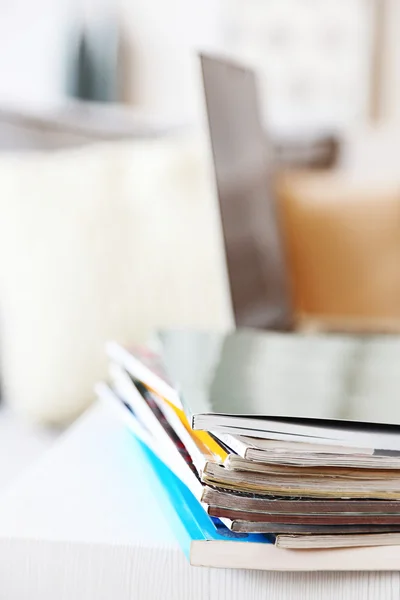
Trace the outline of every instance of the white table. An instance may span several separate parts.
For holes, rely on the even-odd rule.
[[[25,422],[12,412],[6,405],[2,404],[0,410],[0,494],[10,483],[33,465],[52,445],[60,434],[60,431],[48,429],[33,425]]]
[[[190,567],[177,545],[155,499],[146,490],[137,486],[137,476],[145,465],[133,464],[130,451],[132,440],[125,426],[113,420],[101,406],[95,406],[64,435],[44,457],[23,476],[8,487],[0,498],[0,597],[9,600],[44,600],[57,598],[79,600],[171,599],[175,600],[224,599],[313,600],[399,599],[400,595],[400,577],[398,573],[282,573],[215,569]]]

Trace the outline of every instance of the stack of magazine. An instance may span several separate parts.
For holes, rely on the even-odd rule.
[[[234,550],[243,547],[243,543],[274,544],[279,548],[300,549],[400,545],[400,371],[398,365],[400,338],[393,336],[373,336],[309,335],[241,330],[225,334],[182,330],[161,331],[147,346],[127,348],[113,341],[106,346],[110,362],[110,382],[97,385],[98,395],[111,404],[128,423],[142,449],[152,477],[157,480],[164,511],[166,498],[183,537],[185,544],[200,541],[235,542]]]

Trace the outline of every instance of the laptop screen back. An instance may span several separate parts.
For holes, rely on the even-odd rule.
[[[209,129],[221,216],[233,309],[237,326],[287,330],[292,327],[292,311],[288,288],[287,273],[274,197],[272,190],[267,148],[258,105],[256,80],[253,72],[236,64],[202,55],[201,61]]]

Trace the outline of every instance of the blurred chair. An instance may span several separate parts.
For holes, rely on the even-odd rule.
[[[18,124],[25,149],[33,150],[33,139],[26,134],[35,126],[39,139],[43,139],[38,124],[58,135],[50,140],[59,149],[47,153],[46,136],[38,152],[0,152],[0,310],[1,374],[6,400],[26,416],[38,421],[64,424],[81,412],[92,400],[94,382],[108,376],[103,343],[116,338],[123,343],[142,343],[158,327],[175,326],[224,329],[233,326],[217,206],[212,184],[208,152],[204,138],[189,134],[156,135],[154,126],[134,137],[130,140],[115,141],[106,135],[107,143],[97,143],[100,137],[89,130],[95,127],[80,125],[80,147],[61,149],[65,134],[71,147],[70,127],[62,127],[29,119],[30,129]]]
[[[382,331],[400,330],[400,177],[398,182],[388,179],[375,178],[366,172],[361,180],[342,170],[328,172],[287,173],[278,178],[277,187],[281,217],[289,267],[291,275],[297,321],[300,326],[316,326],[333,330]]]

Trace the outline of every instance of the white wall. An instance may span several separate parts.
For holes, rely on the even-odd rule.
[[[25,104],[42,104],[59,100],[65,86],[64,56],[67,36],[67,0],[0,0],[0,103],[24,105]]]
[[[385,20],[384,24],[383,57],[384,67],[381,82],[381,86],[382,100],[381,105],[382,111],[381,118],[386,121],[393,121],[400,122],[400,4],[399,0],[374,0],[385,2]]]
[[[129,73],[126,88],[126,98],[134,104],[145,106],[151,110],[164,112],[184,122],[192,118],[196,114],[197,92],[196,70],[193,64],[196,49],[217,48],[221,43],[221,27],[218,0],[138,0],[119,0],[123,25],[129,46]]]
[[[124,24],[131,46],[128,53],[132,61],[128,70],[131,74],[126,96],[131,102],[185,118],[192,117],[198,91],[193,79],[193,66],[189,57],[197,47],[221,48],[255,67],[260,74],[266,118],[279,129],[308,128],[312,126],[343,127],[364,119],[367,115],[370,44],[370,0],[266,0],[119,0]]]
[[[260,73],[260,86],[263,93],[266,118],[280,128],[308,128],[316,125],[339,127],[350,124],[366,117],[368,102],[368,75],[370,52],[370,0],[270,0],[224,0],[228,31],[227,47],[236,55],[255,67]]]

